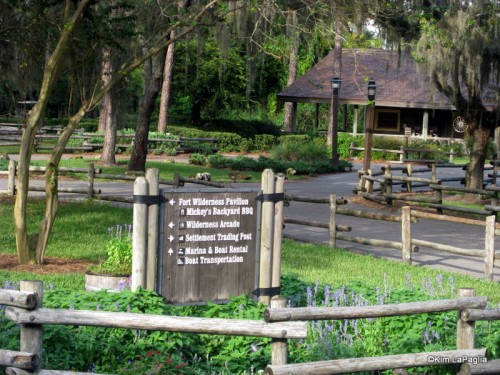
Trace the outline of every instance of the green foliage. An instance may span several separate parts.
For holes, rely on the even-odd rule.
[[[278,146],[272,149],[271,153],[274,159],[281,161],[297,161],[313,163],[314,162],[327,160],[329,157],[327,148],[324,144],[310,140],[307,141],[303,140],[303,136],[299,136],[292,138],[289,136],[286,141],[283,142]]]
[[[287,134],[280,136],[280,144],[290,145],[291,146],[295,145],[299,145],[303,143],[308,143],[312,141],[312,137],[308,134]]]
[[[84,132],[97,132],[98,126],[98,119],[82,119],[79,124],[79,127],[83,129]]]
[[[276,146],[279,142],[279,138],[277,136],[270,134],[256,134],[251,149],[245,151],[267,151],[271,149]]]
[[[117,225],[116,228],[111,226],[108,230],[112,237],[106,245],[107,259],[102,263],[98,265],[89,267],[89,270],[94,273],[120,275],[130,275],[132,271],[132,238],[131,225]]]
[[[8,170],[9,160],[7,157],[2,157],[2,155],[0,155],[0,171],[6,171]]]
[[[350,157],[350,147],[353,142],[356,144],[359,139],[361,138],[353,136],[351,134],[343,132],[340,132],[338,136],[338,143],[337,141],[339,158],[343,158],[345,159]],[[356,145],[356,147],[360,147],[358,146]]]
[[[202,166],[207,165],[208,161],[207,157],[205,155],[197,153],[194,153],[190,155],[189,159],[189,163],[194,165],[198,165]]]
[[[341,160],[339,167],[333,167],[328,158],[318,159],[282,161],[272,158],[261,156],[257,159],[241,156],[234,158],[229,158],[219,155],[213,155],[208,157],[209,166],[213,168],[227,168],[239,171],[257,171],[261,172],[266,169],[271,169],[276,173],[282,173],[287,174],[287,170],[295,170],[295,174],[300,175],[311,175],[334,172],[340,170],[345,170],[351,167],[350,163]]]
[[[378,148],[386,150],[400,150],[400,146],[402,145],[402,141],[398,139],[393,138],[389,137],[373,137],[373,141],[372,146],[374,148]],[[389,161],[394,161],[399,159],[399,154],[380,151],[372,151],[371,156],[372,154],[372,159],[377,160],[383,159]]]

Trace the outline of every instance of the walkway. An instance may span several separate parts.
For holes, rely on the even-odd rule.
[[[353,172],[348,173],[330,174],[299,181],[286,181],[285,188],[287,194],[319,198],[327,198],[331,193],[349,200],[348,208],[376,209],[365,205],[360,205],[353,202],[354,198],[353,191],[358,182],[356,170],[360,165],[355,163]],[[425,219],[421,219],[416,223],[412,225],[412,236],[418,239],[462,247],[468,247],[478,249],[484,248],[484,239],[485,235],[483,227],[461,224],[450,223]],[[482,278],[484,274],[484,263],[482,258],[466,257],[427,248],[420,247],[420,251],[413,254],[413,264],[458,272]],[[337,219],[337,224],[347,225],[352,227],[351,235],[359,237],[374,238],[401,242],[401,224],[375,220],[371,220],[339,215]],[[290,206],[285,208],[284,212],[285,216],[307,220],[315,220],[327,223],[329,219],[329,210],[327,205],[296,202],[291,202]],[[300,241],[327,244],[328,240],[328,231],[324,229],[287,224],[283,232],[284,236]],[[343,241],[337,241],[337,246],[359,253],[401,261],[401,251],[357,244]],[[131,182],[97,182],[94,187],[102,190],[105,195],[112,195],[131,196],[133,190]],[[77,181],[62,181],[60,186],[84,186],[85,182]],[[439,172],[452,176],[457,174],[457,168],[452,168]],[[233,184],[234,188],[241,186],[259,188],[259,184]],[[0,190],[6,189],[7,179],[0,179]],[[500,281],[500,271],[496,267],[494,279]],[[33,185],[43,185],[43,179],[31,181]],[[67,198],[71,195],[60,193],[61,198]],[[389,208],[380,206],[386,213]],[[500,244],[496,246],[498,251]]]

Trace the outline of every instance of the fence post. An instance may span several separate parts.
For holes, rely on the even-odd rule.
[[[436,198],[437,200],[439,205],[442,205],[443,203],[443,191],[439,189],[437,189],[435,190]],[[437,210],[438,214],[443,214],[443,209],[438,207]],[[440,180],[436,182],[437,185],[441,185],[441,180]]]
[[[401,154],[400,152],[399,160],[402,164],[404,162],[405,148],[404,144],[403,146],[402,144],[400,147]],[[408,139],[408,137],[405,138]]]
[[[467,322],[461,319],[462,311],[458,311],[457,332],[457,349],[474,349],[475,322],[473,321]],[[459,292],[459,298],[468,297],[475,297],[476,293],[475,289],[471,288],[460,288],[458,292]]]
[[[87,198],[91,199],[94,198],[94,185],[95,171],[95,167],[94,163],[90,163],[89,165],[89,169],[88,174],[89,184]]]
[[[271,342],[271,365],[286,365],[288,357],[288,340],[285,338],[274,338]],[[287,300],[284,298],[277,298],[271,300],[271,308],[287,308]]]
[[[133,234],[132,275],[131,286],[131,290],[135,292],[138,287],[146,288],[147,243],[148,225],[148,204],[140,202],[148,195],[149,190],[148,183],[145,177],[137,177],[134,183],[134,196],[133,219]]]
[[[270,290],[272,279],[272,267],[273,261],[272,256],[272,252],[274,228],[274,202],[263,199],[262,207],[261,234],[259,285],[259,289]],[[262,174],[262,193],[264,197],[275,192],[275,183],[274,172],[270,169],[265,169]],[[260,295],[258,301],[269,305],[269,295]]]
[[[365,188],[367,193],[369,194],[373,194],[373,189],[374,183],[372,179],[365,179]],[[370,168],[367,172],[368,176],[372,177],[373,176],[373,172]]]
[[[437,164],[433,163],[431,165],[431,178],[434,182],[438,182],[436,181],[437,179],[437,172],[436,165]]]
[[[391,195],[392,193],[392,183],[391,166],[390,164],[386,164],[384,173],[384,177],[385,189],[384,194]],[[385,198],[388,205],[392,205],[393,201],[392,199],[386,196]]]
[[[407,175],[408,177],[412,177],[413,175],[412,169],[412,165],[413,164],[409,163],[407,165]],[[407,192],[412,192],[412,181],[407,181],[406,184],[407,188]]]
[[[450,149],[449,159],[449,163],[453,163],[454,159],[454,157],[455,153],[453,148]]]
[[[173,187],[175,188],[179,188],[180,186],[180,182],[181,178],[179,173],[177,171],[174,175],[173,182]]]
[[[271,287],[276,288],[280,288],[281,278],[281,260],[282,242],[283,220],[283,215],[284,201],[276,201],[274,207],[274,232],[273,239],[271,281]],[[284,193],[284,186],[285,176],[281,173],[276,175],[275,186],[275,191],[277,194]]]
[[[8,186],[7,188],[10,195],[15,195],[16,193],[16,162],[13,160],[9,160],[8,169]]]
[[[496,215],[491,215],[486,218],[485,241],[485,278],[489,280],[493,280],[494,265],[495,257],[495,233]]]
[[[329,231],[329,245],[332,249],[336,247],[336,196],[335,194],[331,194],[329,198],[330,199],[329,206],[330,210]]]
[[[38,368],[33,370],[40,369],[42,361],[43,331],[42,326],[37,324],[21,324],[20,331],[20,351],[35,354],[39,357]],[[37,303],[36,308],[42,308],[43,298],[43,283],[40,281],[20,281],[20,290],[24,292],[35,292],[37,295]]]
[[[353,149],[355,146],[355,142],[351,142],[350,144],[349,153],[349,158],[352,159],[354,155],[354,149]]]
[[[407,264],[412,265],[412,260],[411,229],[411,206],[404,206],[401,211],[402,235],[402,260]]]
[[[159,204],[151,204],[148,208],[148,228],[147,251],[146,283],[146,289],[155,291],[156,281],[156,262],[157,258],[158,236]],[[148,168],[146,171],[146,180],[148,181],[149,189],[149,195],[154,196],[159,196],[159,170],[156,168]]]

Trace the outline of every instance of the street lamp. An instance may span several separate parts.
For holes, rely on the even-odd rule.
[[[332,94],[331,107],[331,116],[330,120],[332,132],[331,133],[332,138],[331,142],[332,150],[332,155],[331,164],[334,166],[338,166],[339,162],[338,153],[338,120],[339,92],[341,84],[341,80],[337,77],[331,79]]]
[[[369,80],[368,85],[368,99],[369,101],[373,101],[375,100],[376,90],[376,85],[374,80]]]
[[[370,168],[371,160],[372,137],[375,109],[374,110],[376,91],[376,85],[374,80],[369,80],[368,85],[368,98],[369,102],[365,114],[365,129],[364,150],[363,170],[366,174]]]

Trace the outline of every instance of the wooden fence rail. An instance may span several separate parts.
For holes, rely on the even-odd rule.
[[[487,297],[469,297],[467,298],[462,298],[443,300],[436,300],[394,304],[384,305],[341,307],[315,307],[293,308],[269,308],[264,311],[264,319],[269,322],[305,320],[332,320],[373,318],[408,315],[470,309],[484,309],[487,304]]]
[[[11,375],[33,373],[50,375],[54,374],[80,374],[75,372],[65,371],[43,370],[39,368],[41,362],[42,346],[42,339],[41,332],[43,325],[68,325],[147,330],[207,334],[261,337],[273,338],[272,346],[279,345],[273,351],[275,357],[286,358],[287,345],[286,340],[291,339],[305,339],[307,335],[307,322],[303,321],[270,323],[265,321],[235,319],[184,317],[134,313],[57,309],[50,309],[42,308],[43,288],[41,281],[21,282],[21,291],[4,290],[0,289],[0,302],[6,304],[5,317],[21,325],[21,352],[0,350],[0,366],[7,366],[6,373]],[[23,347],[32,348],[24,353]],[[27,368],[31,372],[22,372]],[[37,306],[33,310],[33,303]]]
[[[500,224],[495,223],[495,216],[491,215],[484,220],[457,217],[431,213],[415,210],[408,206],[402,207],[400,215],[370,212],[360,210],[356,210],[330,203],[329,218],[328,222],[313,221],[287,217],[284,218],[284,223],[308,226],[329,229],[329,246],[335,247],[338,240],[372,246],[377,246],[392,249],[400,250],[402,259],[406,264],[412,264],[412,254],[418,252],[420,248],[424,247],[459,255],[484,258],[484,274],[486,279],[493,280],[494,267],[500,267],[500,253],[496,255],[494,245],[496,235],[500,235]],[[438,243],[412,237],[411,224],[416,222],[420,218],[481,226],[485,228],[485,241],[484,248],[463,248],[443,243]],[[401,241],[395,241],[362,237],[345,233],[352,231],[353,227],[339,224],[337,215],[350,216],[366,219],[378,220],[401,223]],[[315,198],[313,203],[339,202],[335,195],[331,195],[329,200]],[[300,198],[295,200],[303,202],[308,200]]]
[[[382,152],[386,153],[399,154],[399,161],[402,162],[414,161],[419,162],[433,162],[437,160],[427,160],[421,159],[422,154],[438,154],[447,155],[450,163],[453,163],[454,158],[457,153],[452,149],[449,151],[443,151],[436,149],[424,149],[412,148],[401,146],[399,150],[387,149],[375,148],[371,148],[371,152]],[[351,142],[349,149],[350,151],[350,158],[354,157],[354,151],[363,151],[366,149],[363,147],[356,147],[354,142]],[[409,159],[409,154],[417,154],[417,159]]]
[[[15,307],[6,307],[5,316],[14,322],[20,324],[36,324],[71,325],[117,328],[177,332],[188,333],[211,334],[294,339],[305,338],[307,334],[307,324],[303,322],[285,322],[281,324],[270,324],[263,321],[232,319],[225,319],[167,316],[162,316],[151,314],[139,314],[135,313],[75,310],[51,309],[42,308],[30,311]]]
[[[165,331],[192,333],[264,337],[272,338],[272,353],[271,364],[266,369],[267,374],[332,374],[361,371],[371,371],[447,364],[464,362],[459,374],[494,373],[500,368],[500,360],[486,361],[486,348],[474,349],[474,322],[481,320],[500,320],[500,309],[486,309],[487,301],[486,297],[475,297],[474,289],[459,289],[459,298],[384,305],[344,307],[325,307],[285,308],[286,300],[277,300],[264,312],[264,321],[212,318],[184,317],[117,312],[55,309],[42,308],[43,291],[42,282],[30,281],[21,283],[21,291],[4,290],[0,289],[0,302],[6,304],[5,317],[21,325],[21,351],[0,350],[0,366],[5,366],[7,375],[37,374],[42,375],[66,375],[83,374],[78,372],[41,369],[42,339],[41,332],[43,325],[50,324]],[[457,323],[457,349],[453,350],[383,356],[331,360],[305,363],[287,364],[287,339],[303,339],[307,337],[308,321],[315,320],[333,320],[389,317],[440,312],[459,311]],[[477,365],[471,365],[466,358],[479,360]],[[30,347],[33,351],[23,351],[23,347]],[[37,306],[33,310],[33,302]]]
[[[418,367],[456,363],[461,363],[459,358],[485,358],[486,349],[459,350],[455,350],[409,354],[393,355],[378,357],[367,357],[351,359],[342,359],[326,361],[293,364],[277,366],[269,366],[266,370],[267,374],[272,375],[287,375],[312,374],[316,375],[329,374],[341,374],[365,371],[374,371]]]
[[[498,196],[500,192],[500,188],[495,185],[490,185],[486,186],[482,189],[477,189],[443,185],[443,182],[458,181],[465,180],[461,177],[437,177],[437,172],[441,165],[435,163],[425,168],[413,169],[411,163],[405,167],[388,164],[382,168],[380,172],[368,171],[367,172],[361,171],[359,174],[360,181],[359,186],[355,189],[355,193],[367,199],[379,202],[384,202],[390,205],[397,200],[422,203],[431,208],[435,208],[439,214],[445,211],[457,212],[485,216],[495,214],[500,211],[500,206],[498,206]],[[488,205],[484,205],[483,209],[469,208],[443,204],[443,192],[475,194],[490,198],[492,204]],[[434,192],[434,196],[430,197],[427,196],[393,193],[393,187],[398,185],[405,186],[408,193],[414,192],[414,189],[418,187],[427,187],[432,192]],[[414,177],[413,175],[417,173],[428,173],[432,173],[430,178]],[[462,165],[443,164],[443,167],[457,167]],[[394,170],[407,174],[407,176],[393,174]],[[374,185],[379,183],[379,188]],[[485,179],[485,183],[490,181]],[[491,179],[492,182],[497,179]]]
[[[132,203],[132,197],[125,197],[109,195],[102,195],[101,189],[94,189],[95,180],[99,179],[121,181],[134,181],[138,177],[122,174],[110,174],[102,173],[102,168],[96,168],[92,162],[87,168],[69,167],[59,167],[57,171],[64,174],[71,173],[79,173],[87,176],[87,187],[66,187],[58,186],[58,191],[63,193],[80,194],[86,195],[87,198],[92,199],[98,197],[97,199],[102,200]],[[228,188],[227,184],[184,177],[177,173],[172,180],[160,179],[159,183],[165,185],[171,185],[176,188],[188,183],[220,188]],[[17,165],[14,160],[10,160],[9,163],[8,171],[0,171],[0,174],[4,174],[8,175],[8,187],[6,193],[14,196],[16,192],[16,185]],[[47,170],[45,166],[30,166],[29,171],[33,173],[43,173]],[[29,191],[35,191],[44,192],[46,187],[29,186]]]

